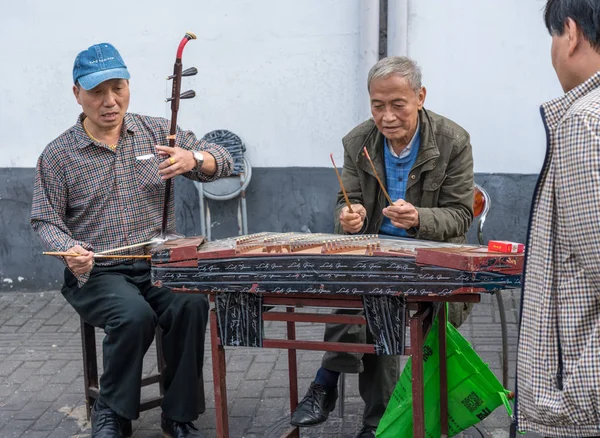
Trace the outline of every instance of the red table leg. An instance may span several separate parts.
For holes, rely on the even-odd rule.
[[[424,406],[423,357],[423,344],[424,340],[423,325],[424,314],[426,309],[425,305],[420,304],[417,313],[410,318],[410,331],[411,345],[412,367],[412,391],[413,413],[413,437],[418,438],[425,438]]]
[[[216,311],[213,308],[210,313],[211,346],[212,354],[214,389],[216,416],[216,430],[218,438],[229,438],[227,398],[226,377],[226,371],[225,352],[218,335],[218,328]]]
[[[290,396],[290,414],[295,410],[298,404],[298,393],[297,370],[297,358],[296,349],[288,349],[289,384]],[[296,340],[295,321],[287,321],[287,340]],[[299,438],[300,436],[298,427],[294,427],[292,432],[285,436],[292,438]],[[295,309],[292,307],[287,307],[285,311],[293,313]]]
[[[446,438],[448,435],[448,401],[447,378],[446,344],[446,321],[447,317],[446,310],[446,304],[442,303],[441,308],[438,314],[439,324],[438,328],[439,340],[439,353],[440,357],[439,361],[440,369],[440,416],[441,438]]]

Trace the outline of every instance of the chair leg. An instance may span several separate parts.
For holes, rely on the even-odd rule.
[[[163,345],[162,340],[163,336],[162,329],[157,325],[155,336],[155,341],[157,360],[157,366],[158,372],[160,376],[159,383],[159,387],[160,397],[164,396],[164,375],[165,363],[163,351]]]
[[[80,318],[80,322],[82,342],[83,363],[84,377],[84,392],[86,403],[87,418],[90,419],[92,406],[95,398],[90,394],[90,387],[99,388],[98,379],[97,354],[96,350],[95,331],[94,327]]]
[[[341,373],[340,375],[338,388],[339,394],[339,395],[338,402],[339,400],[338,411],[339,417],[342,418],[344,417],[345,405],[345,373]]]
[[[508,388],[508,348],[508,340],[506,316],[504,304],[502,294],[502,290],[495,293],[496,296],[499,312],[501,326],[502,342],[502,381],[504,388]]]

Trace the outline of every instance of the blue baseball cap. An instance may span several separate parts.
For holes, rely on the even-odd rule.
[[[86,90],[90,90],[106,80],[115,79],[130,79],[130,75],[124,62],[121,56],[115,47],[108,43],[101,43],[92,46],[78,54],[75,60],[73,70],[73,79],[75,84],[79,83],[82,88]]]

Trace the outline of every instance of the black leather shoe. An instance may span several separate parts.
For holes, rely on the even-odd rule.
[[[94,404],[91,412],[92,434],[92,438],[120,438],[129,437],[132,435],[131,422],[119,416],[100,400],[97,400]]]
[[[200,432],[194,425],[192,422],[180,423],[164,417],[161,418],[161,427],[164,437],[169,438],[203,438],[203,436]]]
[[[376,434],[376,428],[369,426],[363,426],[363,427],[359,433],[355,438],[375,438]]]
[[[293,413],[290,423],[295,426],[301,427],[310,426],[314,426],[322,423],[328,419],[329,414],[335,407],[336,401],[338,397],[338,391],[337,387],[327,391],[322,385],[312,382],[306,394]]]

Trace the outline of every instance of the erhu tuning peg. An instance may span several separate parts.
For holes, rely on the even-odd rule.
[[[191,90],[189,90],[184,92],[180,95],[180,99],[187,99],[194,98],[195,96],[195,91]]]
[[[189,90],[180,94],[180,99],[189,99],[195,97],[195,93],[193,90]],[[169,102],[175,99],[172,98],[168,98],[164,100],[167,102]]]
[[[193,67],[192,67],[185,69],[181,74],[181,76],[193,76],[197,74],[198,72],[197,68]],[[175,75],[171,75],[166,78],[168,80],[174,79],[175,77]]]
[[[193,67],[189,67],[182,72],[182,76],[193,76],[197,74],[198,72],[197,68]]]

